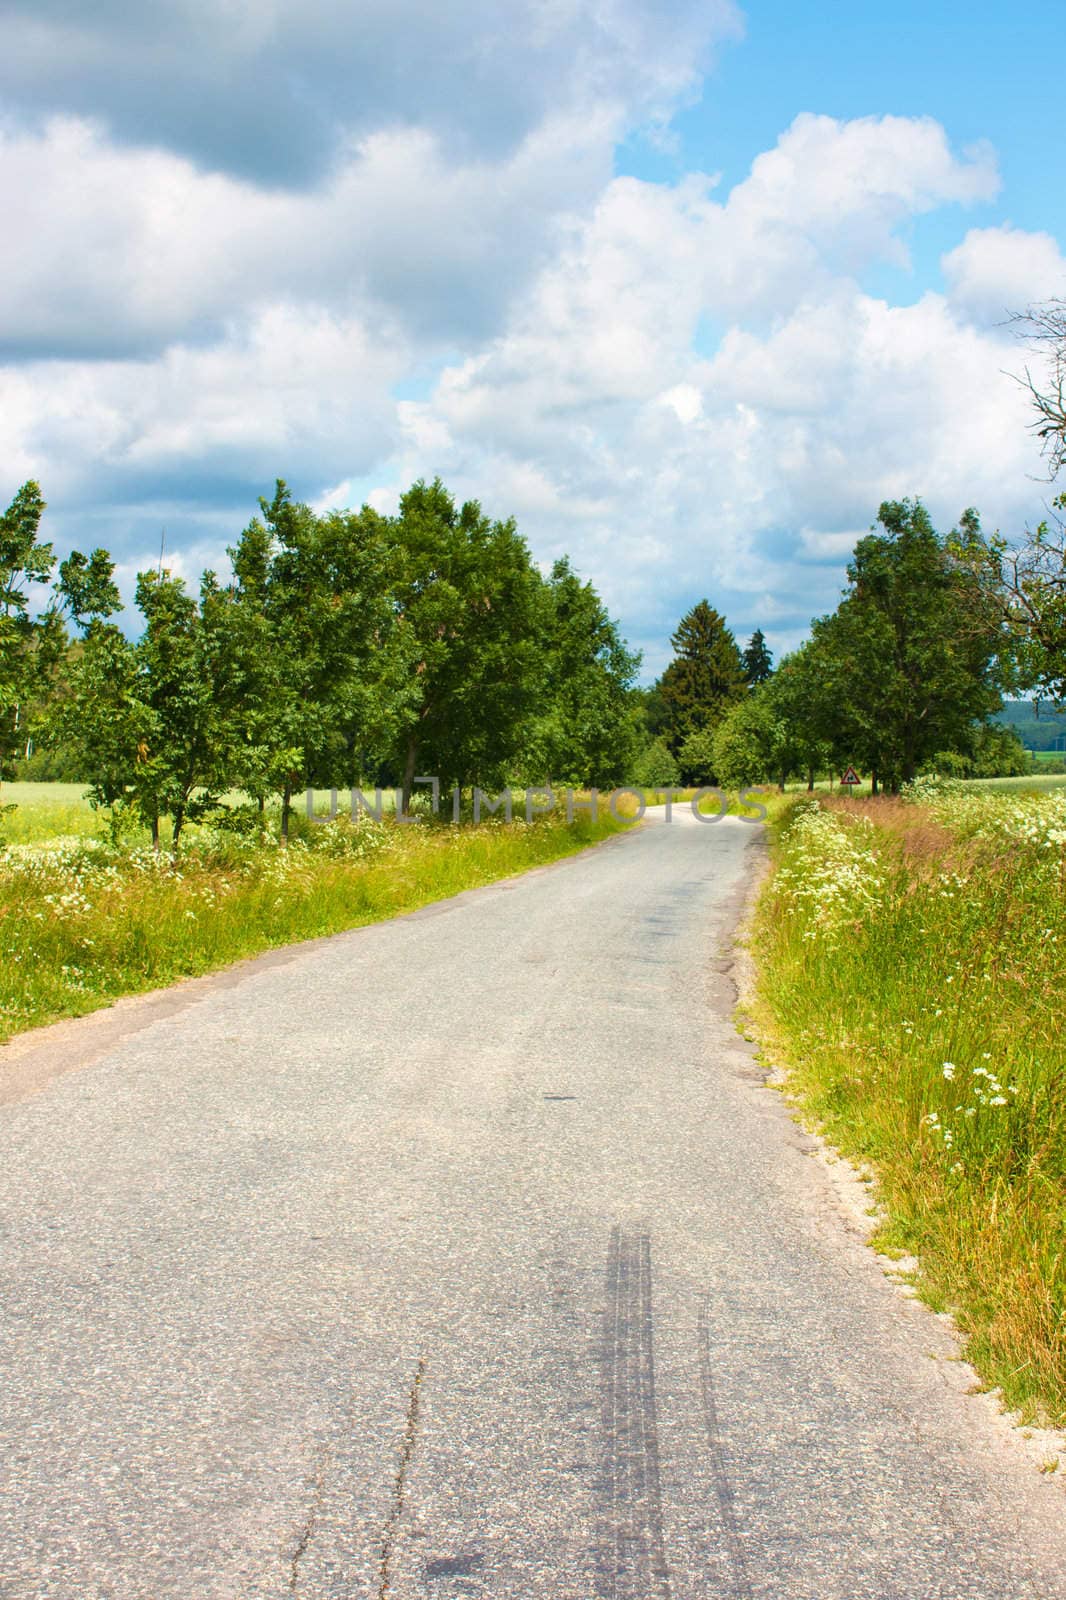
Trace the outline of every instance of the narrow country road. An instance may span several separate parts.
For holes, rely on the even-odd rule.
[[[760,830],[733,820],[702,826],[689,818],[624,837],[560,865],[246,969],[240,979],[201,986],[164,1012],[130,1010],[123,1037],[0,1109],[0,1595],[5,1600],[401,1600],[474,1596],[508,1600],[1052,1600],[1066,1595],[1063,1490],[1024,1460],[981,1401],[965,1397],[946,1328],[895,1290],[843,1215],[825,1170],[734,1032],[728,962],[732,934]]]

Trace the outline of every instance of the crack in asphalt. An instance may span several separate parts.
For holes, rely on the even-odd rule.
[[[392,1501],[383,1533],[378,1569],[378,1584],[375,1600],[386,1600],[391,1588],[391,1564],[396,1535],[405,1506],[407,1473],[413,1456],[416,1440],[421,1389],[427,1365],[424,1355],[419,1360],[409,1394],[403,1441],[398,1468],[394,1482]]]
[[[307,1518],[297,1537],[290,1562],[289,1591],[295,1595],[298,1588],[301,1562],[313,1537],[318,1517],[324,1498],[326,1468],[329,1458],[329,1451],[323,1451],[320,1455],[314,1478],[314,1493]]]

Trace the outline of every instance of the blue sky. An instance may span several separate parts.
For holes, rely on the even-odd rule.
[[[1066,206],[1056,179],[1058,73],[1047,17],[987,4],[733,5],[730,0],[452,2],[251,0],[222,14],[212,0],[102,1],[85,21],[59,0],[9,0],[0,13],[0,201],[23,221],[0,299],[0,493],[38,476],[58,547],[103,542],[116,553],[125,590],[158,552],[161,527],[178,570],[224,565],[224,550],[277,474],[315,504],[392,503],[405,483],[432,474],[518,523],[542,562],[565,551],[598,586],[655,673],[678,615],[706,594],[744,638],[760,625],[780,653],[836,600],[848,551],[884,498],[920,493],[943,526],[970,503],[1008,533],[1039,515],[1047,494],[1016,375],[1023,360],[1003,310],[1066,292]]]
[[[849,0],[822,0],[814,7],[767,0],[744,7],[743,39],[725,47],[703,83],[697,101],[674,115],[675,153],[663,152],[639,135],[626,140],[617,152],[616,171],[653,181],[670,181],[684,170],[701,167],[721,174],[725,189],[742,180],[757,152],[770,148],[783,128],[801,111],[821,112],[842,119],[882,114],[935,118],[959,148],[986,139],[995,147],[1003,182],[1002,194],[981,211],[981,220],[1009,221],[1021,229],[1044,230],[1066,239],[1066,191],[1056,176],[1056,152],[1061,141],[1061,63],[1050,41],[1048,12],[1000,3],[899,0],[878,7]],[[911,291],[939,284],[939,256],[957,240],[958,218],[950,213],[919,219],[910,238],[915,263]],[[906,293],[906,282],[892,285]]]
[[[1053,176],[1053,151],[1061,100],[1061,77],[1048,12],[986,0],[894,0],[891,5],[856,4],[854,0],[821,0],[818,6],[803,7],[780,0],[760,0],[743,8],[743,38],[721,50],[694,105],[680,109],[672,121],[687,159],[698,162],[702,151],[714,151],[713,162],[729,184],[742,178],[754,154],[768,146],[799,111],[817,111],[841,118],[888,114],[936,117],[961,145],[986,137],[996,145],[1019,208],[1013,219],[1023,226],[1047,226],[1047,203],[1063,207]],[[639,176],[664,176],[664,169],[645,166]],[[624,156],[618,166],[636,170]]]

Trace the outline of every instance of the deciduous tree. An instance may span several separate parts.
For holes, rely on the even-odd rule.
[[[288,837],[292,795],[311,783],[339,784],[359,779],[371,749],[383,743],[402,692],[394,649],[399,612],[390,587],[391,534],[387,520],[371,510],[317,514],[308,506],[294,502],[283,480],[278,480],[272,501],[260,500],[261,516],[250,523],[230,553],[235,579],[226,599],[232,614],[227,651],[227,720],[234,730],[234,781],[262,802],[267,793],[281,791],[283,840]]]
[[[48,666],[62,645],[63,633],[55,609],[50,607],[42,617],[33,613],[32,589],[49,584],[55,564],[53,546],[39,539],[39,528],[45,506],[38,483],[30,480],[21,487],[0,517],[0,779],[10,775],[10,763],[29,737],[29,708],[40,696]]]
[[[432,484],[416,483],[402,498],[394,535],[397,544],[390,585],[396,614],[396,646],[408,672],[406,690],[397,708],[394,758],[402,777],[402,798],[406,809],[420,768],[446,783],[498,783],[521,751],[542,696],[544,669],[539,637],[541,581],[513,521],[491,521],[473,500],[458,507],[439,479]]]
[[[632,688],[641,657],[630,651],[591,583],[580,580],[565,557],[556,562],[541,592],[540,648],[542,659],[542,708],[532,721],[524,752],[525,778],[533,782],[549,781],[604,788],[620,783],[629,772],[637,749],[639,709]]]
[[[970,567],[937,535],[920,501],[884,502],[878,515],[881,528],[859,541],[848,569],[849,587],[835,614],[813,625],[814,661],[824,686],[822,728],[838,756],[846,748],[850,759],[886,778],[891,788],[913,778],[925,760],[937,751],[964,745],[974,720],[983,720],[1001,704],[1000,688],[1005,672],[1002,629],[994,609]]]

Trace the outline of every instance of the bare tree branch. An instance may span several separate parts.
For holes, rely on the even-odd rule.
[[[1023,382],[1031,397],[1036,414],[1031,426],[1049,463],[1049,478],[1054,479],[1066,464],[1066,299],[1053,299],[1047,303],[1031,305],[1026,311],[1013,314],[1008,320],[1018,331],[1019,337],[1039,350],[1046,360],[1046,377],[1036,380],[1027,366]]]

